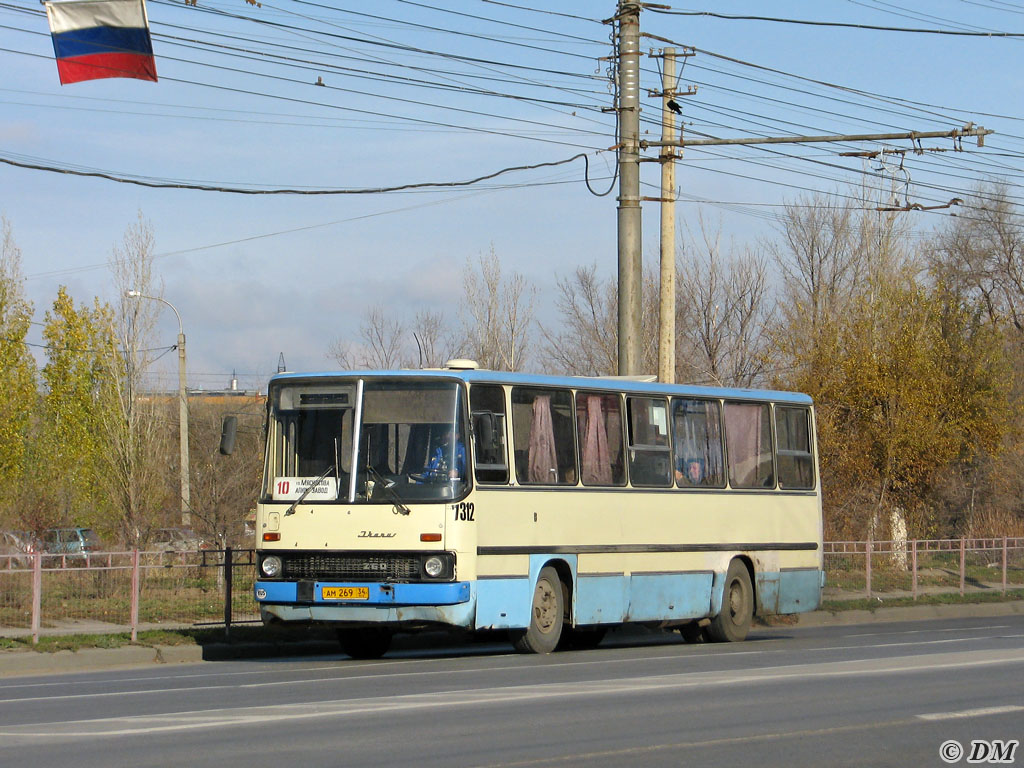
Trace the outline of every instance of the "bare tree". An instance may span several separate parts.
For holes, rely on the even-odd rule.
[[[447,330],[443,313],[426,310],[422,310],[417,313],[413,323],[412,337],[416,345],[418,366],[422,368],[441,368],[447,360],[451,358],[455,344],[451,337],[451,333]]]
[[[265,402],[264,398],[241,395],[236,397],[215,399],[195,405],[190,420],[190,436],[193,458],[190,465],[192,470],[191,498],[194,509],[193,516],[198,531],[216,540],[222,548],[225,544],[252,546],[243,536],[245,518],[258,496],[263,464],[263,431],[261,427]],[[228,456],[221,455],[218,451],[223,419],[228,414],[237,417],[238,429],[234,451]]]
[[[791,327],[799,326],[812,338],[824,318],[828,318],[850,298],[865,269],[863,249],[858,245],[858,229],[850,204],[833,196],[815,195],[786,206],[780,241],[768,243],[768,248],[780,273],[784,322]]]
[[[479,273],[468,260],[464,278],[465,298],[460,310],[465,352],[485,368],[513,371],[521,370],[527,359],[534,313],[535,289],[521,274],[514,273],[507,279],[503,277],[499,260],[492,245],[488,255],[481,254],[478,260]]]
[[[359,328],[359,341],[354,343],[341,339],[334,341],[327,355],[337,361],[342,368],[392,369],[407,366],[409,357],[404,326],[401,320],[389,314],[383,305],[376,305],[365,310]]]
[[[377,305],[368,309],[360,326],[360,335],[364,343],[362,364],[370,368],[391,369],[402,367],[406,364],[407,356],[404,341],[404,329],[401,321],[387,312],[383,305]]]
[[[764,256],[750,252],[722,255],[719,233],[709,233],[702,225],[702,241],[683,265],[677,281],[677,332],[678,336],[677,377],[679,381],[701,382],[727,386],[753,386],[762,382],[766,371],[765,337],[764,328],[771,314]]]
[[[946,284],[953,286],[982,305],[991,319],[996,322],[1008,321],[1018,333],[1024,333],[1024,222],[1009,199],[1009,187],[1002,182],[980,186],[966,203],[967,214],[950,220],[950,225],[941,233],[931,254],[929,266],[943,277]]]
[[[132,289],[151,296],[159,296],[162,291],[153,281],[154,238],[151,225],[140,213],[135,223],[128,228],[120,244],[115,245],[109,264],[119,299],[115,307],[115,327],[121,346],[120,354],[113,360],[109,378],[109,391],[105,392],[102,425],[108,448],[102,458],[106,465],[104,474],[115,514],[112,526],[127,544],[145,542],[151,528],[158,523],[162,512],[178,495],[171,490],[177,469],[174,465],[173,432],[161,418],[159,398],[143,390],[143,378],[154,354],[153,331],[158,302],[127,298],[127,292]]]
[[[455,344],[446,328],[443,313],[424,310],[417,313],[411,324],[389,313],[383,305],[378,305],[365,310],[359,329],[359,342],[353,342],[339,338],[332,343],[328,351],[328,357],[336,361],[342,369],[365,368],[388,369],[416,367],[425,368],[440,368],[450,356]]]
[[[558,279],[556,305],[562,320],[557,332],[546,328],[541,329],[542,340],[541,357],[545,367],[571,375],[591,376],[614,375],[617,369],[617,289],[613,280],[603,281],[598,278],[596,264],[588,267],[577,267],[572,276]]]

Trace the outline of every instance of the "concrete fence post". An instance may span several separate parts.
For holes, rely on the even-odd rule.
[[[965,592],[965,566],[966,544],[965,538],[961,538],[960,543],[960,595],[963,596]]]
[[[912,580],[912,599],[916,601],[918,596],[918,567],[917,544],[917,539],[912,539],[911,544]]]
[[[1005,535],[1002,539],[1002,575],[1001,590],[1004,595],[1007,590],[1007,574],[1008,552],[1008,545],[1007,538]]]
[[[866,573],[866,596],[870,599],[872,595],[872,557],[873,541],[868,540],[865,547],[866,561],[865,567]]]
[[[130,613],[131,633],[131,642],[137,642],[139,615],[140,587],[140,558],[138,549],[134,549],[132,553],[131,601]]]
[[[38,644],[41,624],[41,602],[42,582],[41,575],[43,554],[37,551],[33,556],[32,601],[31,627],[33,645]]]

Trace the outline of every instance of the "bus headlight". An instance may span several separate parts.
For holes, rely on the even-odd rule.
[[[261,562],[260,568],[263,575],[270,578],[277,577],[282,572],[282,562],[279,556],[269,556],[264,558]]]
[[[441,557],[435,556],[431,556],[424,561],[423,565],[426,575],[432,578],[436,578],[443,574],[445,570],[445,564]]]

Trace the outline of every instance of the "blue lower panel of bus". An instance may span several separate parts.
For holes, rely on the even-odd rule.
[[[691,618],[707,616],[710,610],[713,581],[713,574],[709,571],[692,573],[578,576],[572,613],[574,623],[580,625]],[[529,626],[534,578],[481,579],[477,584],[476,627],[480,629],[519,628]]]
[[[707,572],[660,574],[642,574],[603,576],[579,576],[578,581],[575,610],[576,624],[589,624],[681,619],[706,616],[710,609],[714,574]]]
[[[819,607],[823,582],[823,572],[818,569],[786,569],[779,572],[779,588],[778,613],[785,614],[803,612],[815,610]]]
[[[466,582],[444,583],[398,583],[394,584],[323,582],[281,582],[257,581],[254,586],[254,592],[257,600],[262,603],[356,605],[449,605],[467,602],[470,597],[470,584]],[[325,599],[324,593],[333,589],[353,590],[348,598]],[[356,590],[365,590],[364,596],[358,596]]]
[[[350,622],[391,624],[414,623],[435,623],[466,627],[472,626],[474,613],[473,588],[469,582],[422,584],[386,584],[256,581],[254,591],[264,616],[288,622]],[[366,597],[358,599],[324,599],[324,589],[330,590],[367,589]]]
[[[571,619],[575,625],[609,624],[628,622],[683,620],[715,616],[721,609],[724,575],[707,572],[577,575]],[[476,629],[520,628],[528,626],[535,574],[528,578],[499,578],[481,579],[477,584]],[[795,569],[758,575],[756,587],[760,613],[793,613],[814,610],[820,602],[821,571],[817,569]]]

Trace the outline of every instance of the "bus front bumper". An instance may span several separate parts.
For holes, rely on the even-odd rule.
[[[470,582],[427,583],[357,583],[302,581],[297,582],[257,581],[254,585],[254,593],[265,621],[388,624],[438,624],[471,628],[475,612],[474,594]]]

